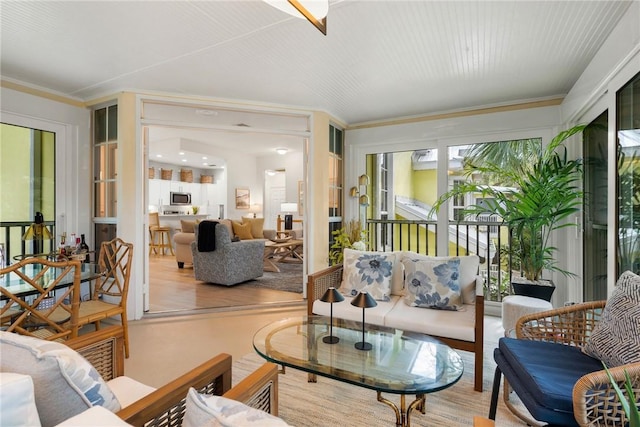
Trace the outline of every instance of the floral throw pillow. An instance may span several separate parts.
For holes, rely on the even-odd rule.
[[[446,310],[457,310],[462,306],[461,289],[459,281],[460,269],[460,258],[451,258],[445,261],[404,259],[402,263],[405,270],[405,303],[410,306]]]
[[[340,290],[344,294],[350,296],[356,296],[360,291],[364,291],[368,293],[375,299],[381,301],[390,301],[391,282],[392,274],[396,258],[394,253],[374,252],[359,251],[350,249],[344,249],[343,270],[343,281]]]

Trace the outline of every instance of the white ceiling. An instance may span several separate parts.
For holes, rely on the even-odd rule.
[[[0,72],[3,78],[45,88],[83,101],[124,90],[146,91],[251,101],[326,111],[348,124],[566,95],[631,2],[621,1],[331,1],[327,19],[328,33],[325,37],[307,21],[290,16],[261,1],[4,1],[0,2],[1,26]],[[230,120],[229,127],[243,122]]]

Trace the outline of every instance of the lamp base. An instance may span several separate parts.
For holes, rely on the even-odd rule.
[[[327,336],[323,337],[322,341],[327,344],[335,344],[339,342],[339,337],[335,336]]]
[[[372,344],[368,343],[363,341],[364,342],[358,342],[354,344],[355,348],[359,350],[368,351],[372,349]]]
[[[284,216],[284,229],[287,230],[291,230],[293,226],[293,215],[289,214],[288,214]]]

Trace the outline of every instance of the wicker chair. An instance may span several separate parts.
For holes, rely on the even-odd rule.
[[[6,303],[0,308],[0,321],[2,330],[31,336],[47,340],[60,340],[72,338],[78,336],[79,322],[78,315],[80,296],[80,284],[81,274],[79,260],[67,260],[59,262],[38,258],[27,258],[10,266],[0,270],[0,276],[5,276],[7,283],[23,281],[17,286],[0,286],[0,291]],[[51,292],[53,288],[58,288],[54,297]],[[58,286],[67,282],[71,284]],[[30,295],[25,297],[25,291]]]
[[[254,408],[266,411],[274,416],[278,415],[277,385],[278,375],[277,365],[266,362],[231,389],[232,373],[232,357],[227,354],[219,354],[183,375],[121,410],[117,414],[121,419],[135,426],[162,426],[166,427],[181,426],[184,415],[186,395],[191,386],[201,393],[220,395],[246,404]],[[91,332],[64,343],[83,355],[96,369],[105,381],[124,375],[123,335],[121,326],[110,326],[99,331]]]
[[[572,346],[582,349],[602,314],[606,301],[596,301],[583,303],[523,316],[517,322],[515,330],[518,339],[550,342],[560,345]],[[622,407],[604,370],[600,370],[582,376],[573,386],[573,414],[578,426],[624,426],[626,421]],[[633,387],[636,396],[640,396],[640,363],[633,363],[609,369],[621,389],[625,379],[624,372],[628,372],[632,379]],[[519,411],[509,400],[509,385],[505,374],[503,395],[505,403],[512,412],[530,425],[544,425]],[[500,380],[500,372],[497,368],[494,380],[494,388],[489,417],[495,419],[498,391]],[[553,361],[549,359],[549,366],[552,367]]]
[[[127,313],[126,303],[128,292],[133,252],[133,244],[125,242],[118,237],[110,241],[102,243],[99,258],[99,265],[106,271],[105,275],[100,277],[97,281],[90,300],[81,302],[80,301],[78,323],[80,327],[91,323],[95,325],[96,330],[100,329],[100,321],[110,317],[120,315],[124,333],[124,340],[125,356],[129,358],[129,347]]]

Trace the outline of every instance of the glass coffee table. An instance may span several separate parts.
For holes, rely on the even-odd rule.
[[[377,400],[390,406],[396,412],[396,426],[410,426],[410,413],[416,408],[425,414],[425,394],[439,391],[453,385],[461,378],[464,366],[459,354],[441,341],[425,335],[407,336],[400,330],[365,324],[365,341],[373,345],[370,351],[357,350],[354,344],[362,341],[362,323],[333,318],[333,333],[340,341],[335,344],[328,344],[322,340],[330,334],[329,316],[304,316],[280,320],[264,327],[255,334],[253,344],[256,351],[268,361],[287,367],[298,369],[309,373],[309,382],[315,382],[316,374],[377,391]],[[400,406],[383,397],[381,393],[400,394]],[[416,399],[407,406],[405,400],[405,395],[415,395]]]

